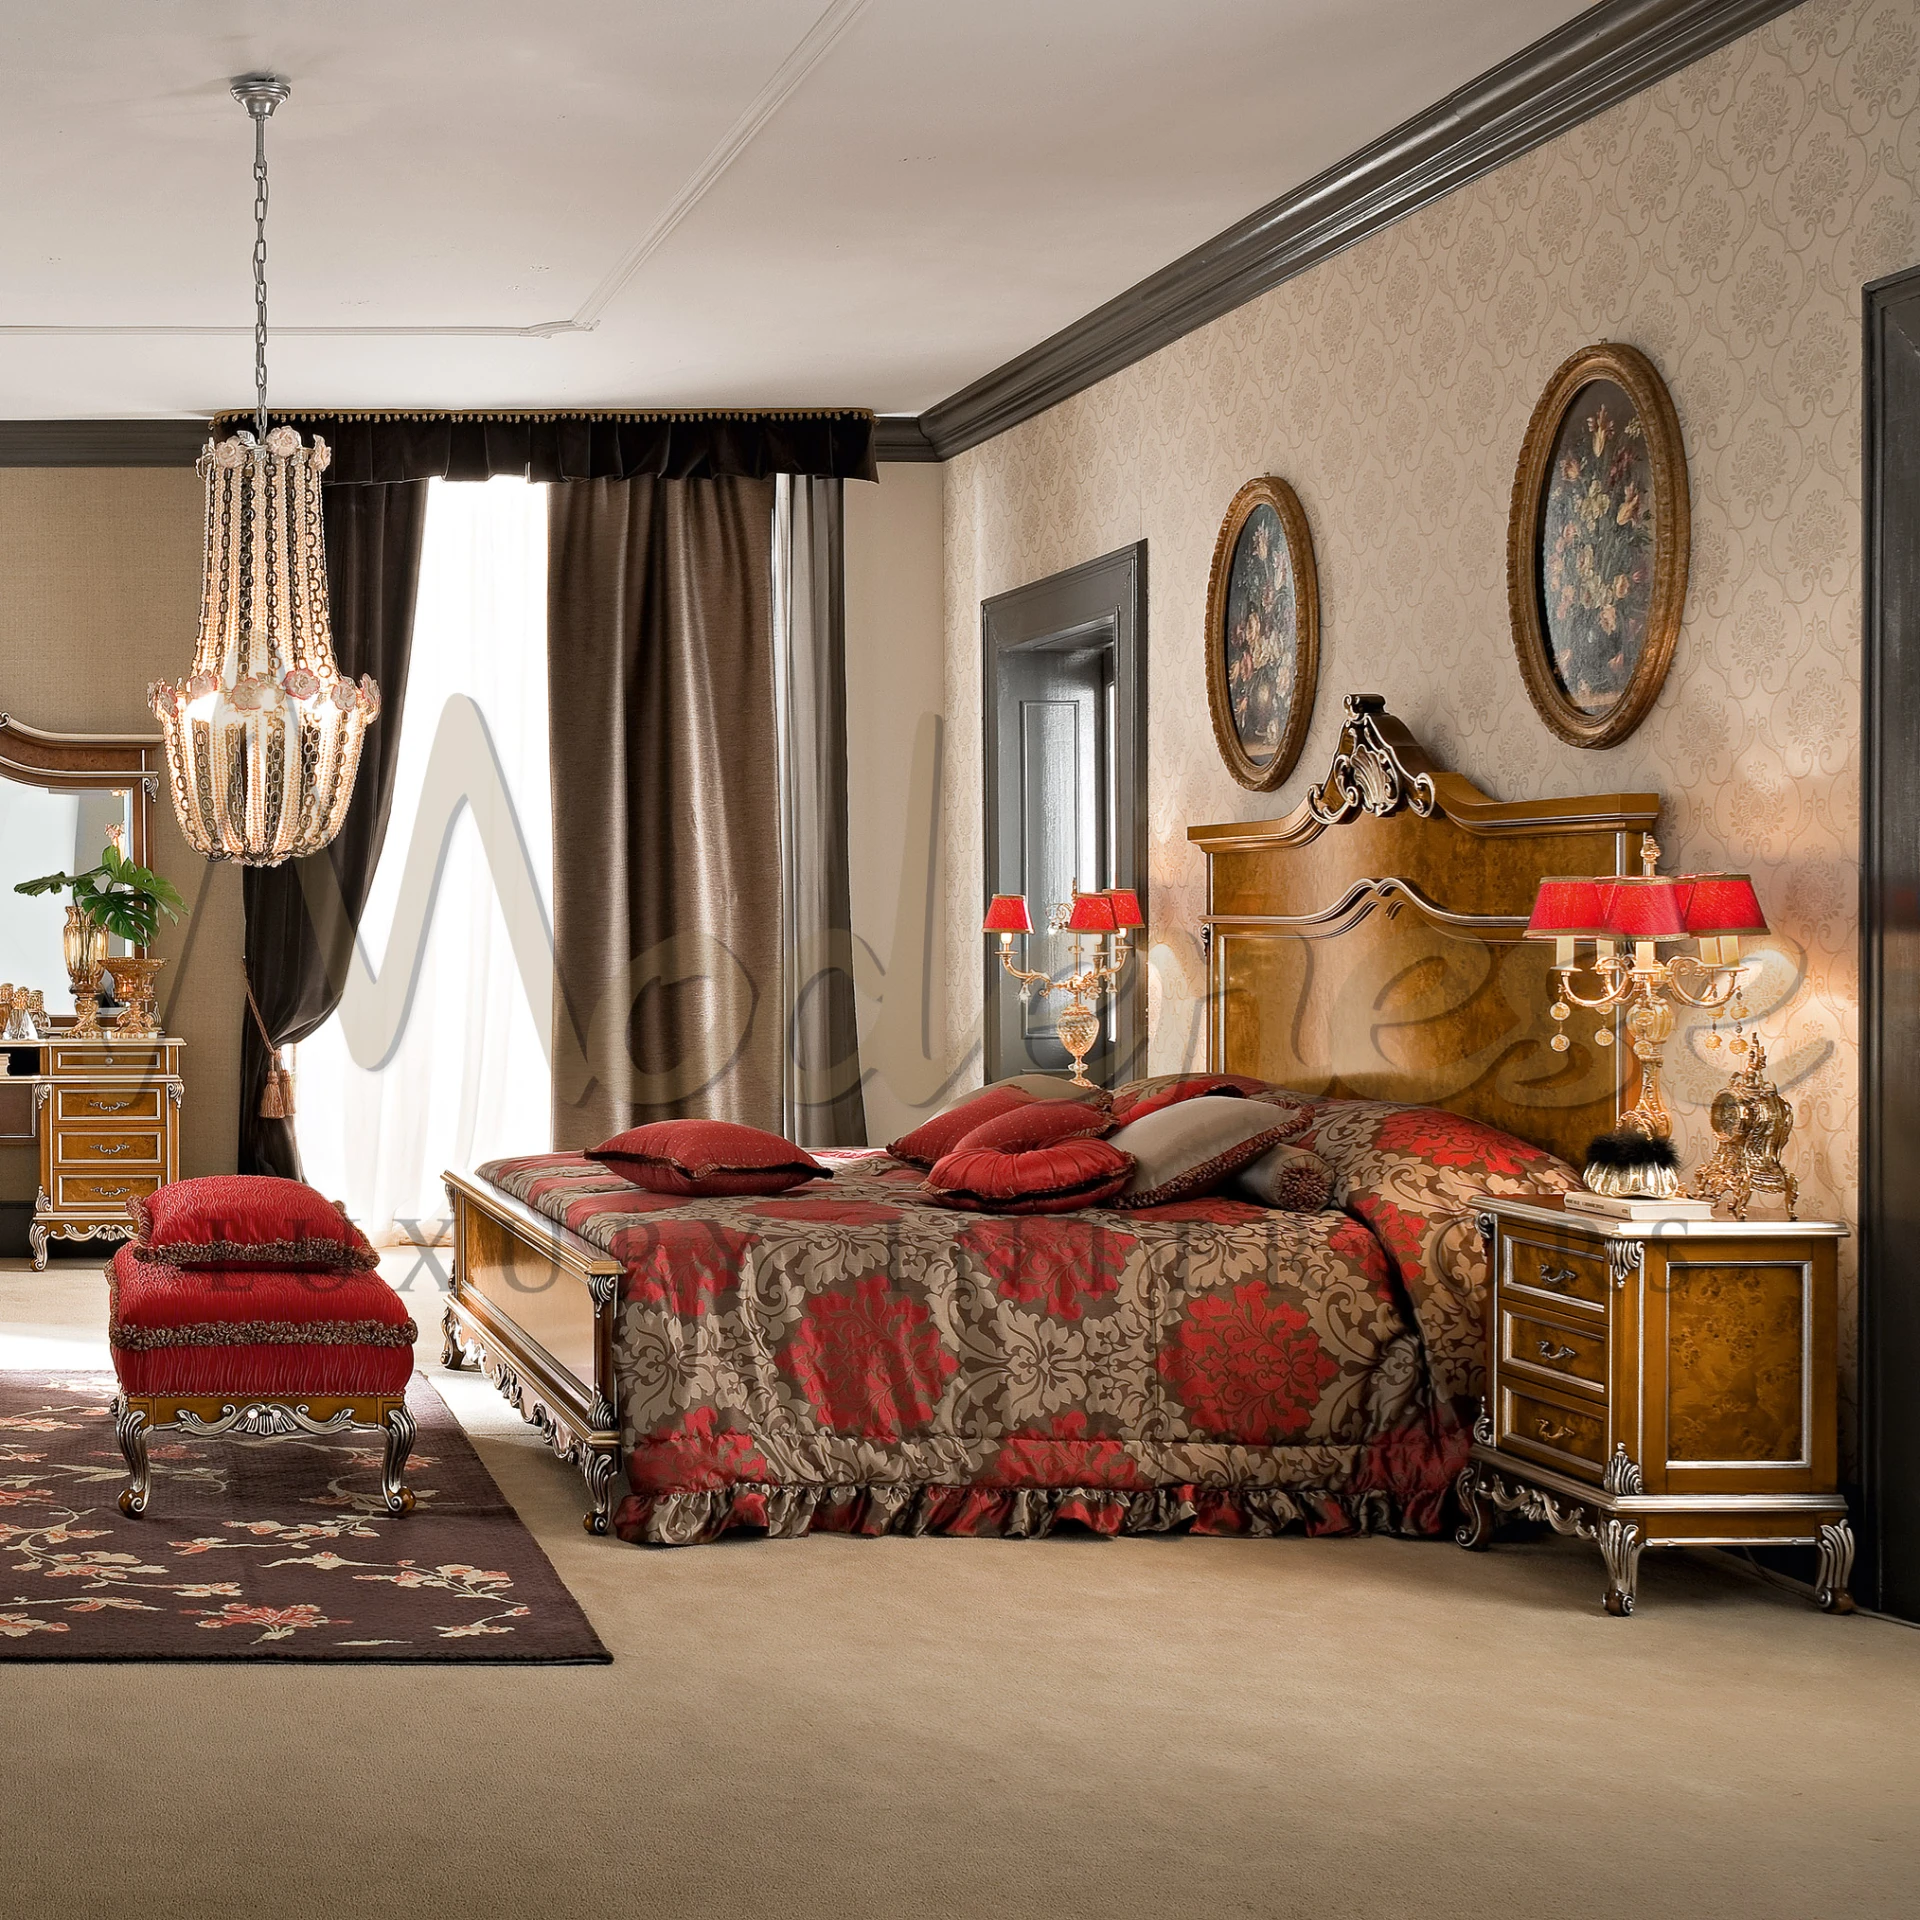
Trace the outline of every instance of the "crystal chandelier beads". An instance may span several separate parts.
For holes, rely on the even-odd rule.
[[[321,850],[339,833],[350,801],[366,728],[379,712],[379,690],[366,675],[356,683],[340,674],[332,648],[320,499],[329,450],[318,435],[309,449],[290,426],[266,427],[265,122],[289,90],[272,76],[250,76],[232,89],[255,124],[256,431],[208,443],[197,465],[207,488],[201,624],[191,670],[185,680],[152,684],[148,699],[162,730],[176,812],[188,842],[206,858],[269,867]]]

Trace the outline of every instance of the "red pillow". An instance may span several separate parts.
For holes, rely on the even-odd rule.
[[[969,1211],[1015,1214],[1068,1212],[1096,1205],[1124,1190],[1134,1172],[1134,1160],[1102,1140],[1077,1138],[1017,1153],[966,1146],[941,1159],[927,1175],[926,1197],[934,1204]]]
[[[1212,1096],[1227,1097],[1251,1095],[1266,1091],[1269,1083],[1248,1076],[1218,1073],[1201,1073],[1179,1076],[1161,1076],[1131,1083],[1115,1092],[1111,1109],[1117,1122],[1126,1123],[1196,1097]]]
[[[782,1136],[744,1125],[706,1119],[687,1119],[653,1123],[620,1133],[586,1154],[630,1184],[650,1191],[683,1196],[718,1196],[780,1193],[811,1179],[832,1177],[831,1171]]]
[[[1103,1110],[1066,1100],[1037,1100],[992,1119],[963,1137],[952,1151],[990,1150],[1005,1153],[1023,1153],[1069,1140],[1102,1138],[1113,1130],[1113,1119]]]
[[[1031,1095],[1015,1087],[987,1087],[974,1098],[933,1117],[891,1144],[886,1150],[894,1158],[922,1168],[929,1167],[949,1153],[972,1131],[1003,1114],[1037,1103]]]
[[[373,1270],[380,1257],[342,1208],[302,1182],[273,1176],[223,1175],[183,1179],[126,1202],[136,1230],[135,1248],[141,1260],[178,1268],[237,1267]]]

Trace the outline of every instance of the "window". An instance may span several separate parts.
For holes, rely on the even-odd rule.
[[[447,1215],[441,1172],[506,1154],[546,1151],[551,1141],[550,1070],[544,1039],[551,1016],[551,830],[546,642],[547,488],[506,477],[483,483],[431,483],[394,798],[378,867],[360,930],[360,950],[339,1012],[296,1050],[298,1133],[307,1179],[345,1205],[379,1245],[432,1237]],[[513,939],[501,898],[523,922]]]

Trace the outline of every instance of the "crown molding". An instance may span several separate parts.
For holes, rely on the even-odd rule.
[[[1799,0],[1599,0],[1562,26],[1362,149],[923,413],[917,424],[941,461],[994,437],[1659,81],[1792,8]]]
[[[153,419],[0,420],[0,467],[192,467],[209,435],[209,422],[203,417]]]
[[[936,462],[942,457],[925,431],[922,420],[912,415],[881,415],[875,415],[874,456],[877,463],[907,463]]]

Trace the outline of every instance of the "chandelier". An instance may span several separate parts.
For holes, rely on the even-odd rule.
[[[232,94],[254,120],[255,431],[207,443],[196,466],[207,486],[202,613],[192,668],[185,680],[150,686],[149,703],[161,725],[176,811],[188,842],[206,858],[268,867],[321,850],[339,833],[351,796],[366,726],[379,714],[379,690],[367,675],[356,683],[340,675],[332,649],[320,496],[330,450],[317,434],[309,450],[291,426],[267,427],[266,121],[291,90],[277,76],[251,75],[233,82]]]

